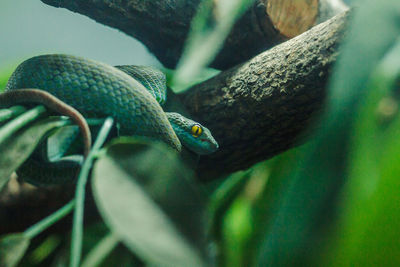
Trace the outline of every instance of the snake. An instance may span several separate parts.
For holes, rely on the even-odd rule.
[[[91,137],[90,130],[85,122],[85,118],[101,118],[112,117],[118,123],[120,136],[140,136],[163,141],[178,152],[182,151],[182,145],[196,154],[203,155],[215,152],[218,148],[218,144],[208,128],[199,123],[184,116],[177,112],[165,112],[162,107],[167,99],[166,75],[161,71],[152,67],[131,65],[113,66],[93,60],[75,56],[62,54],[51,54],[33,57],[21,63],[11,75],[6,86],[4,93],[0,94],[0,107],[18,104],[42,104],[56,114],[69,116],[79,127],[84,137],[85,155],[87,155],[91,145]],[[40,171],[42,178],[35,178],[35,184],[64,183],[72,178],[66,178],[64,174],[72,169],[76,169],[76,162],[67,160],[60,160],[59,164],[47,165],[42,162],[28,159],[17,171],[18,175],[29,176],[29,172],[35,169]]]

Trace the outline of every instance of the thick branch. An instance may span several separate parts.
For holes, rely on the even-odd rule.
[[[347,16],[345,13],[335,17],[330,20],[315,27],[303,34],[257,56],[243,65],[232,68],[209,80],[194,87],[180,97],[191,114],[199,121],[209,127],[220,144],[220,148],[218,152],[207,157],[203,157],[200,162],[200,173],[202,180],[208,180],[238,170],[247,168],[257,162],[271,157],[295,145],[298,136],[305,128],[315,112],[320,110],[324,97],[330,70],[337,57],[338,51],[338,44],[342,37]]]
[[[63,7],[90,17],[101,23],[118,29],[139,40],[167,67],[174,67],[180,58],[190,25],[192,19],[201,0],[114,0],[42,0],[44,3],[58,7]],[[310,28],[318,22],[325,20],[332,15],[342,11],[344,7],[333,6],[331,3],[339,0],[256,0],[254,6],[248,10],[236,24],[233,30],[227,39],[222,50],[212,64],[215,68],[226,69],[247,60],[273,46],[301,33]],[[285,18],[284,23],[281,18]]]

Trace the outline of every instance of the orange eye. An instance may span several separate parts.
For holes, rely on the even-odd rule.
[[[201,126],[196,124],[197,125],[193,125],[191,129],[192,136],[196,137],[196,138],[200,136],[202,134],[202,130]]]

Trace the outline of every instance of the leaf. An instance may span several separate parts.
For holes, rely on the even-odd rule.
[[[222,184],[217,188],[211,197],[209,203],[209,207],[211,218],[210,232],[214,239],[220,239],[220,230],[224,215],[227,210],[243,189],[247,182],[251,174],[250,170],[237,172],[233,174],[226,178]]]
[[[201,198],[191,180],[193,173],[184,166],[176,153],[162,144],[155,144],[130,138],[125,138],[118,141],[109,147],[106,154],[99,159],[94,166],[92,184],[95,200],[102,216],[110,228],[121,240],[128,247],[145,261],[149,263],[164,266],[204,266],[200,253],[204,248],[204,206]]]
[[[0,190],[8,180],[11,174],[29,157],[43,137],[53,130],[66,125],[67,121],[59,117],[54,117],[52,118],[44,119],[24,128],[17,132],[10,138],[8,138],[0,144]]]
[[[90,172],[92,168],[94,160],[96,159],[114,124],[114,120],[112,117],[108,117],[104,122],[89,153],[83,163],[78,176],[75,193],[75,206],[73,218],[73,224],[71,241],[71,245],[70,266],[75,267],[79,267],[82,252],[83,240],[84,224],[83,226],[86,186]]]
[[[164,68],[162,71],[166,74],[167,84],[168,87],[172,88],[174,93],[179,93],[197,84],[199,84],[215,76],[221,72],[221,71],[216,69],[210,68],[206,68],[202,69],[199,73],[193,75],[192,79],[185,81],[185,86],[174,86],[173,81],[174,77],[176,73],[176,70],[175,70]],[[169,93],[168,96],[169,98]]]
[[[7,69],[2,69],[0,72],[0,91],[1,93],[4,89],[11,74],[14,68],[5,68]]]
[[[108,233],[103,239],[99,241],[96,245],[89,253],[86,257],[81,266],[86,267],[99,266],[102,261],[107,257],[116,246],[118,244],[119,240],[113,233]]]
[[[182,59],[179,61],[177,69],[172,82],[174,90],[181,91],[188,88],[190,84],[215,57],[222,46],[236,20],[250,7],[254,0],[221,0],[217,1],[211,0],[203,0],[199,7],[196,15],[192,22],[191,29],[184,50]]]
[[[61,242],[61,238],[56,235],[52,235],[48,237],[32,251],[28,257],[31,264],[35,266],[38,266],[47,259],[51,257]]]
[[[332,77],[332,82],[327,103],[327,111],[322,117],[318,132],[313,141],[305,146],[299,156],[297,163],[293,165],[292,173],[281,198],[278,209],[273,215],[272,223],[267,229],[267,234],[259,251],[258,260],[258,266],[278,266],[291,264],[308,265],[313,253],[318,254],[319,245],[315,242],[320,240],[321,236],[321,224],[326,223],[333,212],[334,197],[345,181],[349,144],[349,139],[352,134],[353,125],[356,118],[354,115],[368,92],[365,88],[371,73],[388,50],[394,43],[400,32],[400,25],[398,21],[398,11],[400,7],[400,2],[396,0],[387,1],[367,1],[355,11],[351,20],[352,25],[343,44],[339,60]],[[309,244],[317,244],[310,249]]]
[[[0,238],[0,267],[12,267],[17,265],[24,255],[31,241],[22,233],[15,233],[13,234],[9,234]]]
[[[400,246],[396,237],[400,235],[400,209],[398,204],[400,200],[399,194],[400,182],[400,142],[399,138],[400,122],[400,117],[398,113],[398,106],[399,100],[392,91],[393,87],[397,90],[396,85],[400,72],[400,38],[396,45],[387,55],[371,80],[368,87],[369,94],[357,115],[359,119],[356,124],[354,137],[352,141],[350,172],[350,177],[345,187],[341,205],[339,227],[327,251],[325,261],[330,262],[333,267],[337,264],[362,266],[367,265],[398,266],[400,262]]]
[[[238,267],[243,266],[249,266],[246,261],[250,260],[245,258],[245,253],[242,253],[246,250],[246,246],[251,235],[253,231],[253,221],[251,201],[240,195],[233,203],[230,208],[227,212],[225,216],[223,231],[223,237],[225,260],[223,265],[226,266]]]
[[[7,109],[0,109],[0,123],[2,123],[12,118],[21,114],[27,110],[22,106],[13,106]]]

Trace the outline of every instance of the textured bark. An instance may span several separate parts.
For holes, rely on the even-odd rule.
[[[244,64],[223,72],[219,75],[207,81],[193,87],[181,96],[181,100],[192,115],[199,121],[209,127],[221,148],[214,154],[201,158],[199,174],[202,180],[208,180],[238,170],[247,168],[257,162],[271,157],[291,147],[296,144],[298,135],[306,128],[316,111],[320,110],[323,101],[331,67],[338,55],[338,45],[343,35],[347,14],[342,14],[313,28],[305,33],[261,54]]]
[[[63,7],[90,17],[101,23],[118,29],[139,40],[167,67],[173,68],[179,60],[190,26],[191,21],[201,0],[64,0],[41,0],[45,3],[57,7]],[[223,48],[211,65],[216,68],[226,69],[251,58],[259,53],[300,33],[312,27],[318,21],[326,20],[329,16],[344,10],[333,7],[330,3],[339,0],[312,0],[318,4],[319,13],[312,9],[312,13],[308,14],[302,10],[309,5],[300,6],[297,10],[292,4],[281,5],[280,2],[291,3],[292,0],[269,1],[273,4],[266,0],[256,0],[254,6],[247,11],[239,20],[228,37]],[[268,12],[273,12],[275,18],[288,13],[295,23],[304,14],[312,18],[305,21],[299,29],[286,28],[281,32],[280,20],[271,20]],[[307,3],[311,0],[297,0],[296,3]],[[292,25],[299,25],[297,22]]]

